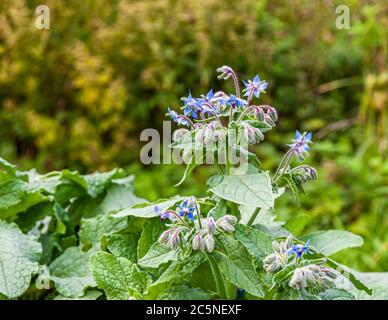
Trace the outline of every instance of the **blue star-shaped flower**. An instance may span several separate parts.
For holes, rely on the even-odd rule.
[[[166,113],[166,116],[172,117],[170,118],[175,122],[180,125],[187,126],[188,126],[188,123],[186,119],[183,119],[185,118],[181,116],[175,111],[170,109],[170,107],[168,107],[168,113]]]
[[[200,109],[200,103],[198,100],[198,99],[193,98],[190,91],[189,90],[189,95],[186,97],[182,97],[181,100],[184,104],[184,115],[188,116],[192,116],[193,118],[198,119],[198,116],[197,111],[201,110]]]
[[[291,254],[295,254],[297,258],[301,258],[304,253],[310,253],[308,254],[314,253],[309,250],[310,240],[309,240],[304,244],[306,245],[302,245],[300,244],[294,245],[290,248],[288,252],[291,256]]]
[[[265,92],[268,86],[268,84],[266,81],[262,81],[258,75],[256,75],[252,81],[250,80],[248,80],[248,82],[243,81],[245,86],[245,89],[242,91],[245,92],[244,96],[250,96],[251,92],[255,97],[259,98],[261,92]]]
[[[246,103],[246,101],[242,99],[236,97],[236,96],[232,94],[231,93],[229,97],[225,102],[233,108],[238,107],[244,107]]]
[[[298,131],[296,131],[295,140],[294,138],[293,143],[288,145],[292,149],[294,149],[299,160],[302,161],[304,158],[304,156],[309,156],[308,152],[310,149],[309,144],[313,143],[312,142],[312,134],[311,132],[302,134]]]
[[[177,205],[177,210],[180,216],[182,217],[186,216],[190,219],[188,220],[194,221],[194,212],[195,208],[191,206],[188,199],[186,199],[179,205]]]

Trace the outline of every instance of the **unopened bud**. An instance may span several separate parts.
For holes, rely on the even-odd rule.
[[[201,244],[203,240],[202,236],[200,235],[202,234],[197,233],[193,238],[192,243],[192,248],[195,250],[197,250],[201,249]]]
[[[205,247],[208,252],[210,253],[214,250],[215,246],[215,241],[213,236],[209,234],[208,234],[204,240]]]
[[[180,129],[175,130],[172,137],[172,140],[175,141],[179,140],[181,138],[186,134],[190,132],[189,130],[184,128],[180,128]]]
[[[235,216],[231,215],[226,215],[222,217],[216,222],[216,225],[220,227],[222,229],[227,232],[232,232],[235,230],[234,225],[237,221],[237,219]]]
[[[207,220],[207,230],[209,234],[214,234],[216,228],[216,224],[213,218],[214,217],[208,217]]]

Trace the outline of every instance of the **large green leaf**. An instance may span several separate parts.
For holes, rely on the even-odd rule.
[[[62,295],[58,295],[52,300],[96,300],[103,294],[101,291],[95,290],[88,290],[85,295],[81,297],[66,297]]]
[[[107,247],[112,254],[119,257],[123,257],[135,263],[137,262],[137,247],[139,236],[137,233],[129,232],[131,233],[119,234],[115,234],[109,237]]]
[[[10,298],[14,298],[20,296],[27,289],[30,284],[31,278],[31,274],[37,271],[38,263],[42,250],[41,244],[33,238],[25,235],[19,230],[15,224],[8,224],[0,220],[0,293]]]
[[[333,255],[335,253],[347,248],[358,247],[363,244],[363,239],[359,236],[347,231],[341,230],[329,230],[327,231],[319,231],[303,237],[302,240],[310,240],[310,244],[320,253],[327,256]]]
[[[170,199],[164,200],[160,200],[156,202],[152,203],[145,203],[137,204],[127,209],[122,210],[112,215],[113,216],[118,218],[122,217],[131,216],[147,218],[152,218],[158,216],[154,210],[154,209],[157,204],[161,210],[165,210],[171,207],[176,203],[183,200],[184,197],[177,196]]]
[[[205,292],[198,288],[191,288],[187,286],[183,285],[179,286],[175,286],[167,289],[161,293],[158,297],[159,300],[209,300],[213,298],[215,294],[213,293],[209,293]]]
[[[147,290],[146,299],[157,299],[162,292],[171,287],[179,285],[187,284],[190,280],[192,274],[204,261],[204,254],[199,253],[181,261],[173,261],[157,280],[150,285]]]
[[[125,228],[127,225],[127,218],[122,218],[118,219],[112,217],[107,214],[102,214],[92,218],[86,219],[82,219],[81,224],[81,228],[79,234],[80,241],[84,244],[88,244],[92,246],[100,242],[101,237],[105,235],[110,235]]]
[[[109,213],[109,212],[118,210],[130,207],[140,202],[143,202],[144,200],[134,195],[132,185],[128,186],[114,184],[109,188],[105,197],[100,206],[101,211],[105,213]]]
[[[175,250],[172,250],[168,247],[158,243],[155,243],[145,255],[140,259],[139,259],[138,263],[141,267],[156,268],[165,263],[175,259]]]
[[[256,272],[249,254],[245,248],[240,242],[229,237],[222,237],[221,239],[223,248],[226,252],[226,254],[218,252],[215,255],[220,269],[225,278],[236,286],[245,290],[249,293],[260,298],[264,296],[264,289],[261,282],[259,281],[259,277]]]
[[[261,231],[245,225],[238,224],[235,226],[235,230],[234,234],[237,240],[241,242],[252,256],[259,258],[269,254],[273,251],[272,246],[272,238],[267,234]]]
[[[84,295],[85,290],[89,287],[94,287],[95,283],[90,273],[89,266],[89,253],[82,251],[80,247],[70,247],[61,255],[52,262],[49,267],[50,273],[50,277],[55,284],[57,291],[64,296],[69,297],[80,297]]]
[[[271,208],[274,204],[274,196],[272,190],[271,181],[267,172],[256,173],[258,174],[236,175],[216,176],[211,178],[209,184],[212,185],[210,191],[221,198],[238,204],[262,208]]]
[[[21,212],[25,211],[32,206],[44,201],[48,201],[50,199],[45,196],[38,191],[32,191],[27,183],[21,180],[17,179],[13,179],[0,183],[0,218],[5,219],[11,218],[15,215]]]
[[[138,259],[140,259],[148,252],[151,247],[158,239],[160,235],[165,229],[165,227],[163,223],[161,223],[160,219],[156,218],[155,219],[151,219],[147,221],[143,224],[143,230],[140,238],[138,243],[137,252]]]
[[[133,296],[140,299],[151,281],[150,276],[146,273],[139,270],[135,264],[124,258],[120,257],[116,257],[106,252],[96,252],[90,258],[90,268],[98,287],[104,291],[108,299],[113,300],[121,299],[122,300],[126,300]]]

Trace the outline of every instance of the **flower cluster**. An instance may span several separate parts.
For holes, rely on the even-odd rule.
[[[221,91],[215,93],[210,89],[206,95],[202,95],[198,98],[194,98],[190,91],[187,97],[181,97],[183,114],[179,114],[169,108],[166,115],[179,125],[189,127],[191,132],[195,131],[196,134],[195,141],[200,143],[206,147],[208,147],[226,137],[228,130],[237,130],[239,141],[251,144],[258,143],[264,139],[263,132],[267,131],[276,125],[278,118],[276,109],[267,105],[253,105],[252,101],[254,97],[259,98],[260,94],[265,92],[269,84],[257,75],[252,80],[244,81],[244,99],[240,95],[240,87],[238,79],[232,68],[224,66],[216,70],[222,74],[217,78],[226,80],[230,78],[233,79],[235,87],[235,94],[227,94]],[[179,140],[188,131],[179,129],[179,133],[173,135],[173,141]]]
[[[331,288],[335,285],[336,274],[330,269],[319,264],[310,264],[295,269],[295,270],[289,282],[289,286],[293,288],[298,290],[303,289],[309,289],[316,292]]]
[[[274,252],[263,259],[263,266],[265,271],[274,275],[274,279],[277,273],[283,270],[287,270],[287,276],[282,278],[282,283],[287,283],[289,287],[299,290],[302,289],[306,289],[313,292],[319,292],[329,288],[333,287],[335,283],[336,275],[331,269],[323,266],[324,260],[321,260],[317,263],[312,263],[307,259],[303,258],[305,254],[310,254],[314,253],[310,249],[309,240],[304,244],[293,244],[293,237],[289,237],[284,241],[280,242],[274,241],[272,245]]]
[[[223,216],[216,221],[210,216],[205,219],[201,218],[199,205],[194,197],[190,197],[182,201],[178,206],[176,210],[161,210],[159,206],[155,206],[155,211],[160,217],[161,221],[169,220],[171,223],[168,229],[163,232],[159,238],[159,242],[166,245],[172,249],[176,249],[179,247],[189,247],[195,250],[200,250],[209,252],[209,253],[213,251],[215,247],[215,235],[219,232],[233,232],[235,223],[237,222],[237,217],[230,215]],[[196,220],[198,223],[194,223]]]

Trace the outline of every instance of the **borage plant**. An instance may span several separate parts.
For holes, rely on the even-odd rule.
[[[178,196],[153,203],[143,203],[115,213],[114,217],[129,217],[130,232],[142,231],[137,246],[137,260],[130,263],[117,252],[108,249],[91,256],[91,269],[98,286],[103,289],[108,297],[187,299],[209,298],[228,299],[244,298],[261,299],[352,299],[360,291],[371,292],[351,270],[335,262],[329,256],[345,248],[360,245],[360,237],[345,231],[318,232],[298,239],[275,221],[274,202],[286,189],[290,188],[297,199],[306,181],[317,179],[316,169],[302,163],[309,154],[313,134],[297,131],[274,175],[261,169],[259,159],[249,150],[249,146],[263,141],[264,134],[277,125],[278,113],[273,106],[254,103],[267,89],[268,84],[257,75],[245,83],[242,92],[235,72],[228,65],[218,69],[220,79],[233,79],[235,94],[212,90],[196,99],[190,93],[182,99],[183,104],[181,113],[168,108],[167,116],[180,127],[174,132],[171,147],[180,150],[188,165],[179,186],[196,165],[213,162],[219,174],[208,180],[208,196],[200,198]],[[115,293],[110,279],[119,279],[126,276],[131,280],[120,284],[124,295]]]
[[[168,116],[181,127],[174,132],[172,148],[180,151],[188,164],[181,183],[194,167],[202,163],[213,163],[219,174],[208,179],[208,195],[203,197],[179,196],[150,203],[133,195],[133,177],[121,169],[87,175],[67,170],[40,175],[35,171],[18,171],[15,167],[0,157],[0,299],[262,299],[325,299],[386,298],[385,274],[370,274],[357,272],[334,261],[330,256],[343,249],[362,245],[362,238],[349,232],[336,230],[320,231],[297,239],[275,219],[274,202],[288,188],[297,197],[303,190],[303,183],[317,178],[316,169],[301,163],[309,154],[313,134],[297,132],[274,174],[262,169],[258,158],[249,150],[249,146],[261,142],[265,134],[275,126],[278,116],[274,107],[253,102],[267,90],[267,83],[257,76],[245,83],[241,93],[236,73],[229,67],[225,66],[218,69],[221,79],[233,79],[235,94],[211,91],[196,99],[190,94],[183,99],[182,113],[168,109]],[[299,222],[296,215],[293,222],[296,226]]]

